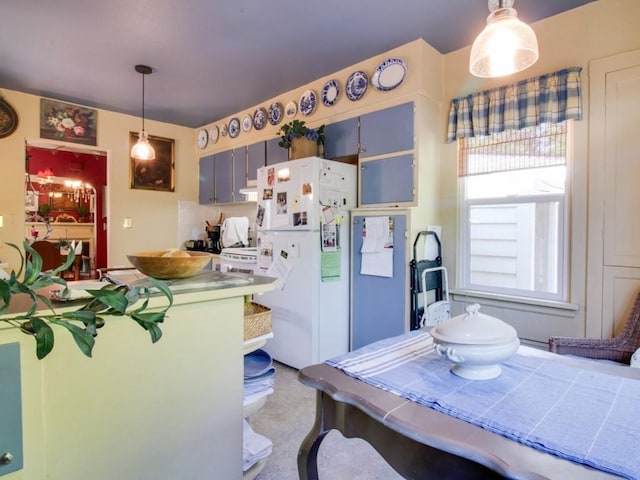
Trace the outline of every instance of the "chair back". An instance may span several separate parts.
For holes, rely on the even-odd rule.
[[[36,241],[30,245],[42,258],[42,271],[54,270],[64,263],[64,260],[57,245],[48,241]]]

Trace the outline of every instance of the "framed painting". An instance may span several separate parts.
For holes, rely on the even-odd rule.
[[[175,191],[174,175],[175,171],[174,154],[176,140],[148,135],[149,142],[154,149],[157,157],[153,160],[138,160],[130,157],[130,189],[143,189],[172,192]],[[129,152],[138,139],[139,132],[130,132],[129,141]]]
[[[43,138],[95,146],[97,145],[97,110],[80,106],[46,99],[42,98],[40,105],[40,136]]]
[[[9,103],[0,95],[0,138],[6,137],[12,134],[16,130],[18,123],[17,113]]]

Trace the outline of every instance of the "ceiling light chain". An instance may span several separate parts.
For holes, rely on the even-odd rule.
[[[148,135],[144,127],[145,113],[145,75],[149,75],[153,71],[151,67],[144,65],[136,65],[135,70],[142,75],[142,129],[139,134],[138,140],[131,150],[131,157],[135,159],[144,160],[151,160],[155,159],[155,152],[148,139]]]

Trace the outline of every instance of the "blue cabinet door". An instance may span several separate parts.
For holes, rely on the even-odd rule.
[[[413,184],[414,172],[414,163],[413,154],[402,155],[375,160],[360,162],[361,189],[360,196],[360,205],[392,204],[403,202],[412,202],[414,198]]]
[[[199,158],[199,204],[210,204],[214,202],[214,156],[210,154],[210,156]]]
[[[368,157],[409,150],[414,150],[414,112],[413,101],[385,109],[366,114],[360,117],[360,157]]]
[[[351,155],[357,155],[359,147],[359,139],[358,124],[359,120],[357,117],[326,125],[324,130],[325,136],[324,154],[325,158],[331,159]]]
[[[247,147],[240,147],[233,150],[233,201],[236,202],[244,201],[245,199],[243,195],[239,193],[239,190],[246,187],[247,183]]]
[[[353,224],[352,251],[353,266],[352,277],[351,350],[355,349],[376,341],[405,333],[406,327],[405,315],[408,292],[406,283],[407,255],[405,241],[405,235],[407,220],[405,215],[390,215],[393,226],[393,277],[384,277],[360,274],[362,259],[363,230],[365,226],[365,215],[356,215],[352,218]]]
[[[279,146],[278,143],[280,141],[280,137],[278,137],[273,139],[266,142],[266,165],[271,165],[283,162],[288,161],[288,149]]]
[[[257,169],[266,165],[266,147],[265,142],[258,142],[247,147],[247,182],[257,182]]]
[[[2,420],[0,430],[0,456],[4,456],[5,463],[0,463],[0,476],[23,468],[22,406],[21,387],[20,346],[17,342],[0,345],[0,412],[2,412]]]
[[[214,195],[215,203],[229,203],[233,201],[233,150],[223,151],[214,155]]]

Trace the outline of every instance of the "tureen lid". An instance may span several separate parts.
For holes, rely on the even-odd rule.
[[[517,332],[513,327],[502,321],[494,317],[477,312],[480,308],[480,304],[472,304],[465,308],[466,314],[456,316],[431,329],[430,333],[434,339],[445,342],[453,343],[474,344],[489,344],[506,342],[517,338]]]

